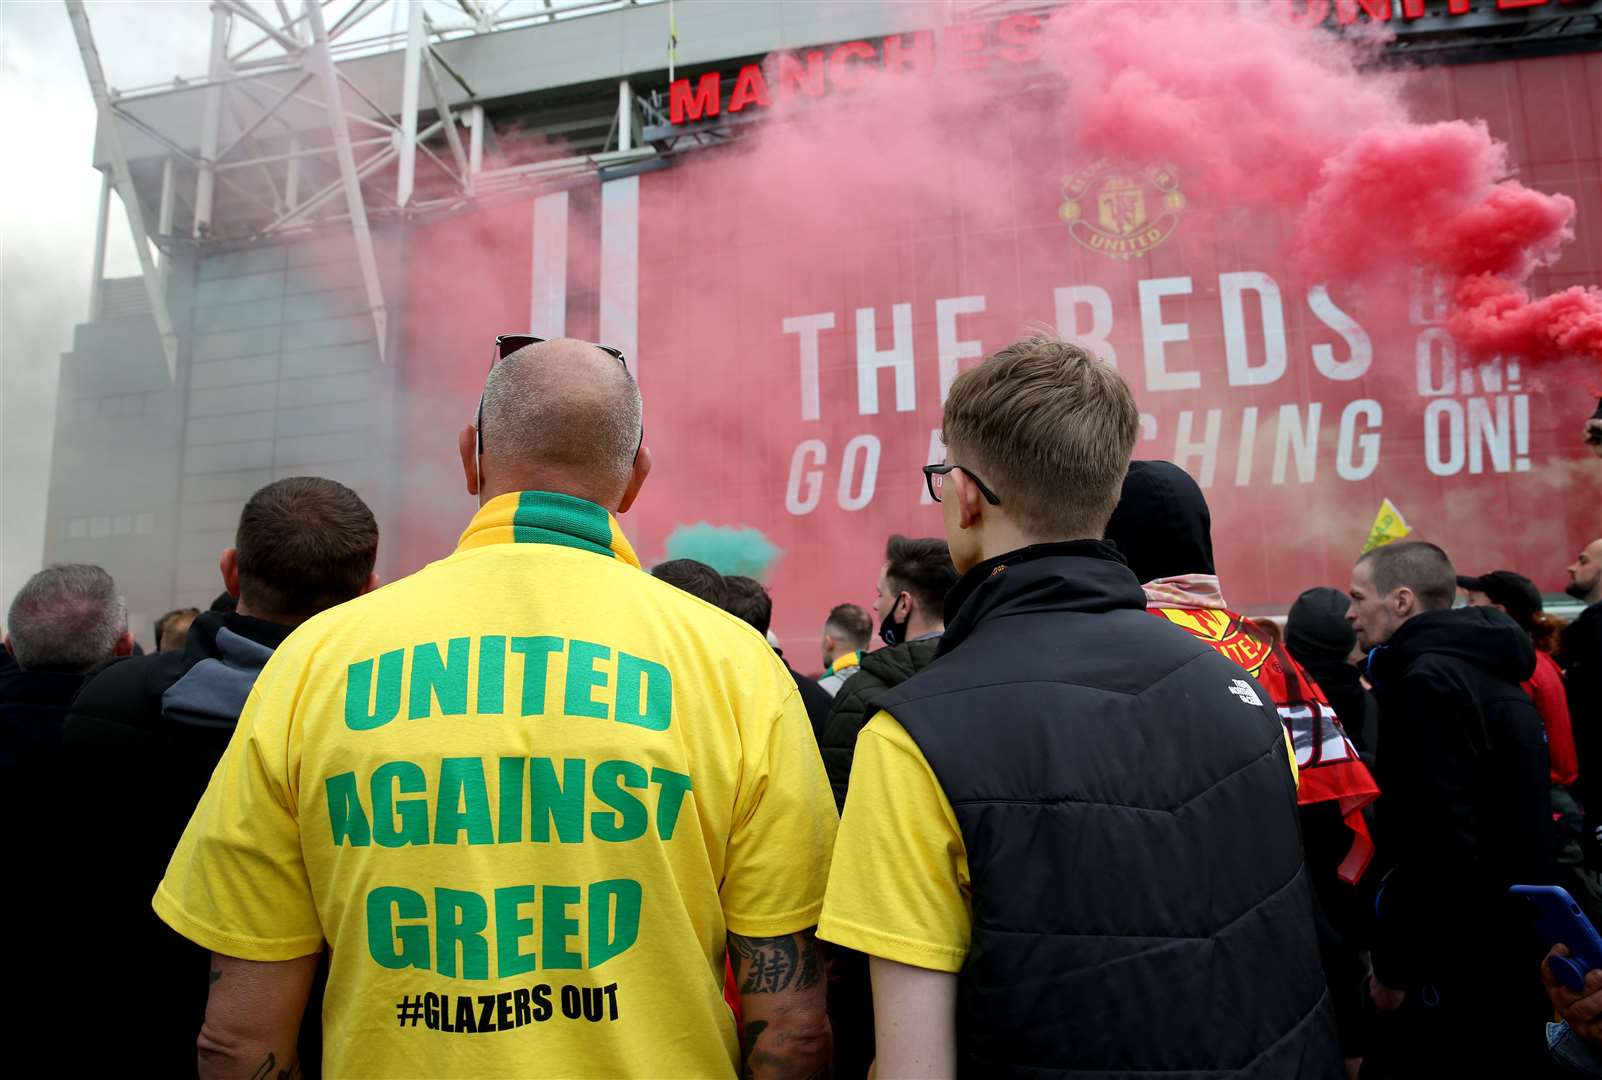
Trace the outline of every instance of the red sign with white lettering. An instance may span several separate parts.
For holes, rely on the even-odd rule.
[[[956,165],[949,182],[994,190],[984,212],[953,213],[937,183],[908,184],[905,200],[848,208],[826,235],[775,229],[765,193],[740,187],[732,153],[704,151],[637,182],[637,364],[656,469],[626,528],[647,564],[662,558],[672,530],[699,522],[757,529],[783,553],[774,567],[775,625],[799,670],[817,667],[814,640],[832,604],[870,604],[888,534],[940,535],[941,514],[926,496],[919,466],[940,459],[940,403],[957,372],[1044,322],[1088,344],[1121,368],[1145,414],[1136,456],[1173,459],[1200,479],[1211,505],[1223,595],[1235,608],[1281,610],[1305,587],[1344,584],[1383,498],[1392,500],[1420,536],[1443,544],[1465,574],[1512,567],[1557,593],[1576,549],[1597,535],[1602,466],[1580,442],[1596,373],[1579,367],[1536,370],[1513,359],[1473,365],[1456,354],[1433,282],[1417,278],[1382,298],[1296,282],[1278,239],[1191,203],[1182,174],[1065,161],[1021,100],[1008,100],[992,121],[1017,129],[1014,158],[973,174]],[[1425,115],[1484,117],[1527,183],[1577,200],[1577,239],[1532,284],[1540,292],[1602,280],[1602,149],[1594,117],[1602,54],[1431,69],[1412,88]],[[492,228],[459,218],[418,229],[412,258],[405,377],[408,387],[470,418],[494,331],[525,328],[531,292],[528,208]],[[728,109],[753,107],[863,78],[888,56],[837,46],[737,77]],[[938,65],[1022,62],[1031,48],[1027,22],[1006,20],[973,37],[903,38],[893,62]],[[464,515],[443,512],[436,491],[418,491],[397,542],[415,564],[447,547]],[[577,300],[579,290],[606,289],[605,267],[570,253],[566,333],[587,337],[605,330],[608,300]],[[496,291],[456,288],[433,269],[464,235],[495,248]],[[440,485],[459,484],[446,428],[413,406],[412,447],[439,468]],[[571,236],[603,234],[591,211],[575,203],[566,224]],[[683,99],[684,117],[710,114],[717,96]],[[463,321],[482,330],[464,344]]]

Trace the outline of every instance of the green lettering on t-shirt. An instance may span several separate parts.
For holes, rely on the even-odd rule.
[[[536,970],[536,952],[522,953],[520,947],[521,939],[533,935],[533,918],[521,918],[519,911],[522,906],[534,904],[536,889],[532,884],[497,888],[494,895],[497,948],[497,978],[503,978]]]
[[[606,672],[596,669],[596,662],[608,659],[612,653],[608,646],[575,639],[570,642],[566,675],[564,712],[570,716],[604,719],[608,716],[605,702],[596,702],[593,698],[593,688],[606,686],[608,681]]]
[[[659,838],[665,841],[672,839],[685,793],[692,789],[691,777],[662,767],[653,767],[650,777],[659,787],[656,821]]]
[[[567,916],[568,909],[579,903],[583,891],[577,886],[560,886],[546,884],[542,890],[542,942],[543,968],[548,969],[576,969],[582,967],[582,957],[568,949],[568,938],[578,933],[579,925],[577,919]]]
[[[591,833],[602,841],[621,842],[637,839],[645,833],[647,822],[646,808],[638,798],[622,790],[622,786],[639,789],[647,788],[649,783],[645,768],[633,762],[610,760],[595,765],[592,780],[594,795],[616,812],[596,811],[590,815]]]
[[[461,831],[465,828],[470,845],[493,844],[495,840],[490,817],[489,804],[482,758],[441,758],[437,790],[434,844],[455,844]]]
[[[439,887],[435,889],[435,921],[437,941],[437,969],[442,976],[457,977],[457,945],[461,947],[461,978],[473,980],[489,979],[488,946],[484,934],[488,921],[488,910],[484,899],[476,893]]]
[[[383,653],[377,660],[377,683],[375,692],[373,675],[375,662],[371,658],[352,664],[348,667],[345,703],[345,720],[348,728],[359,731],[370,730],[383,726],[395,718],[399,711],[404,658],[402,649]]]
[[[400,887],[386,886],[372,889],[367,896],[366,909],[369,950],[373,961],[387,969],[416,968],[427,971],[430,967],[428,927],[424,924],[396,925],[396,919],[427,919],[427,908],[423,897],[412,890]]]
[[[549,843],[552,822],[561,843],[580,843],[583,839],[583,817],[585,800],[584,759],[569,758],[563,760],[563,779],[558,782],[552,758],[537,757],[530,759],[530,842]]]
[[[639,882],[629,879],[614,879],[592,883],[588,888],[588,967],[592,969],[630,948],[637,941],[642,898],[642,890]]]
[[[551,653],[562,651],[563,639],[550,636],[533,636],[529,637],[511,637],[509,643],[511,651],[523,655],[523,669],[521,703],[521,716],[544,716],[548,660]]]
[[[426,642],[413,647],[408,715],[410,719],[424,719],[432,714],[432,700],[437,700],[441,716],[463,716],[467,709],[470,639],[466,637],[451,638],[447,645],[447,658],[442,660],[438,646],[435,642]]]
[[[501,715],[504,710],[504,673],[507,644],[507,637],[499,635],[481,636],[478,656],[477,713],[481,715]]]
[[[516,843],[522,840],[522,810],[524,803],[524,793],[523,782],[527,759],[520,757],[504,757],[499,759],[499,780],[498,795],[499,817],[497,837],[499,843]]]
[[[429,844],[427,799],[395,799],[395,793],[421,793],[427,790],[426,777],[421,767],[412,762],[403,760],[386,763],[375,769],[370,779],[370,793],[373,810],[373,836],[378,845],[388,847]],[[399,828],[395,822],[398,814],[400,821]]]
[[[351,847],[369,846],[371,839],[370,826],[358,795],[354,771],[326,778],[325,783],[329,817],[334,846],[338,847],[348,841]]]
[[[668,669],[660,663],[619,651],[618,657],[617,690],[614,718],[619,722],[636,725],[651,731],[664,731],[670,726],[672,705],[672,677]],[[644,693],[640,692],[643,681]]]

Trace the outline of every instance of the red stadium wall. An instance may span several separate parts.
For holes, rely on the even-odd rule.
[[[1391,498],[1420,536],[1442,543],[1466,572],[1515,567],[1556,593],[1574,551],[1599,531],[1600,465],[1578,442],[1602,375],[1592,370],[1456,363],[1430,282],[1415,280],[1382,294],[1325,292],[1296,281],[1277,236],[1184,200],[1184,176],[1076,168],[1022,97],[994,110],[991,122],[1011,128],[1012,160],[952,166],[951,174],[895,203],[841,206],[836,229],[792,233],[770,193],[741,186],[737,150],[702,152],[640,179],[638,366],[656,472],[626,527],[648,565],[676,526],[698,522],[755,527],[784,552],[772,574],[776,628],[800,668],[815,666],[813,639],[830,605],[869,602],[888,533],[939,534],[940,514],[926,499],[918,466],[936,459],[943,384],[957,370],[1041,324],[1060,326],[1117,360],[1146,416],[1136,456],[1174,458],[1202,480],[1213,511],[1215,545],[1226,597],[1235,607],[1280,610],[1304,587],[1343,584],[1382,498]],[[471,504],[441,499],[434,481],[459,487],[452,426],[471,414],[495,331],[528,328],[531,218],[526,206],[461,217],[414,229],[410,245],[405,357],[407,486],[392,538],[404,569],[447,551]],[[1413,86],[1423,118],[1483,118],[1510,150],[1524,183],[1577,200],[1577,236],[1558,263],[1535,277],[1538,292],[1602,281],[1602,54],[1430,69]],[[993,192],[980,213],[941,198],[941,187]],[[581,243],[569,260],[570,289],[595,287]],[[592,331],[569,307],[568,333]],[[575,235],[594,224],[578,213]]]

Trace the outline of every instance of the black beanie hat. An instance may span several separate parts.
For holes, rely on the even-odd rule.
[[[1355,630],[1346,618],[1351,602],[1347,594],[1335,588],[1317,587],[1303,592],[1290,608],[1284,634],[1287,647],[1298,660],[1305,663],[1304,657],[1345,660],[1356,645]]]

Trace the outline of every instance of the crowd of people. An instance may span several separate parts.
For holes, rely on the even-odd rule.
[[[1131,459],[1140,416],[1118,372],[1077,346],[1039,335],[1007,347],[956,378],[944,407],[945,458],[923,469],[946,536],[888,538],[871,605],[828,609],[816,658],[785,657],[770,634],[773,600],[761,582],[681,558],[643,570],[618,523],[649,479],[640,394],[622,355],[584,342],[503,339],[476,422],[459,435],[464,485],[480,502],[454,553],[380,589],[374,572],[380,531],[360,496],[334,481],[304,476],[270,482],[245,503],[212,609],[169,611],[143,654],[112,576],[87,564],[46,567],[11,599],[0,660],[0,763],[26,886],[12,889],[13,963],[40,992],[26,1022],[67,1072],[106,1064],[169,1076],[1009,1076],[1472,1077],[1602,1076],[1602,969],[1572,989],[1552,965],[1579,943],[1543,940],[1512,885],[1560,885],[1602,926],[1602,538],[1591,541],[1566,569],[1579,617],[1554,619],[1530,578],[1504,569],[1464,576],[1440,545],[1402,540],[1362,554],[1347,580],[1309,587],[1281,620],[1245,617],[1224,599],[1204,492],[1176,465]]]

